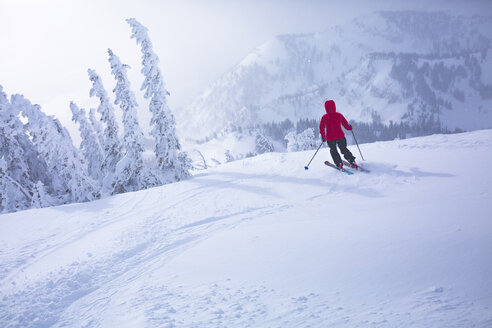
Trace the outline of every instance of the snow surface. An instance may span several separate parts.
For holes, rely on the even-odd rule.
[[[199,172],[190,180],[142,191],[124,194],[88,203],[24,211],[0,216],[0,327],[492,327],[492,172],[492,129],[463,134],[434,136],[361,145],[366,161],[358,161],[373,172],[348,176],[321,164],[330,157],[327,148],[321,150],[307,172],[303,169],[314,152],[272,153],[226,164]]]

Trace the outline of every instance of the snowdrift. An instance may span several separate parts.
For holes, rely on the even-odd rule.
[[[492,129],[463,134],[443,135],[360,145],[367,162],[358,161],[372,171],[349,176],[323,165],[329,157],[328,149],[321,150],[307,172],[303,168],[314,152],[270,153],[201,171],[189,180],[148,190],[124,194],[88,203],[25,211],[0,216],[0,327],[383,327],[492,327],[492,175],[488,169],[492,164]],[[357,155],[356,147],[348,147]]]

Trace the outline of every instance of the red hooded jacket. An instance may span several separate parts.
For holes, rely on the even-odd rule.
[[[325,102],[326,114],[322,116],[319,128],[321,136],[328,141],[339,139],[343,138],[345,136],[341,128],[341,124],[346,130],[351,130],[351,128],[344,116],[340,113],[336,112],[336,106],[334,100],[329,100]]]

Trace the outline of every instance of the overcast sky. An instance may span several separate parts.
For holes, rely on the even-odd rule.
[[[90,82],[87,73],[88,68],[95,68],[103,79],[106,88],[110,93],[115,84],[110,74],[107,51],[108,46],[126,63],[132,67],[129,74],[133,89],[139,102],[143,102],[139,91],[143,78],[140,73],[140,53],[134,39],[130,39],[131,28],[125,22],[125,18],[134,17],[147,27],[156,52],[159,57],[167,89],[172,93],[169,102],[174,111],[192,101],[208,85],[237,63],[256,47],[278,34],[316,32],[346,21],[363,14],[379,10],[408,10],[445,11],[457,14],[481,14],[492,15],[492,0],[465,0],[359,1],[351,0],[335,1],[243,0],[178,0],[174,1],[142,0],[45,0],[0,0],[0,83],[7,94],[22,93],[34,103],[40,104],[45,112],[57,115],[65,125],[69,125],[71,116],[68,103],[72,100],[82,107],[96,106],[97,102],[89,97]]]

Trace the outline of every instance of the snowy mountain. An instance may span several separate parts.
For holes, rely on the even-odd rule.
[[[370,174],[358,173],[349,176],[323,165],[329,154],[327,149],[321,150],[307,172],[303,168],[314,152],[270,153],[201,171],[191,179],[150,189],[118,195],[91,202],[0,215],[0,327],[365,327],[488,327],[492,325],[492,267],[490,262],[492,247],[491,195],[492,175],[486,168],[492,165],[492,129],[468,133],[432,136],[361,145]],[[480,166],[469,167],[470,158],[480,158]]]
[[[319,119],[324,112],[323,104],[326,99],[334,99],[340,111],[350,119],[357,122],[406,123],[425,129],[437,128],[453,131],[457,128],[463,130],[472,130],[492,127],[492,17],[472,17],[454,16],[444,13],[414,12],[379,12],[370,15],[362,16],[343,26],[337,26],[323,32],[304,35],[282,35],[260,46],[210,87],[183,112],[185,118],[177,120],[184,123],[195,140],[214,137],[225,130],[244,129],[273,122],[280,123],[287,119],[294,124],[302,119]]]

